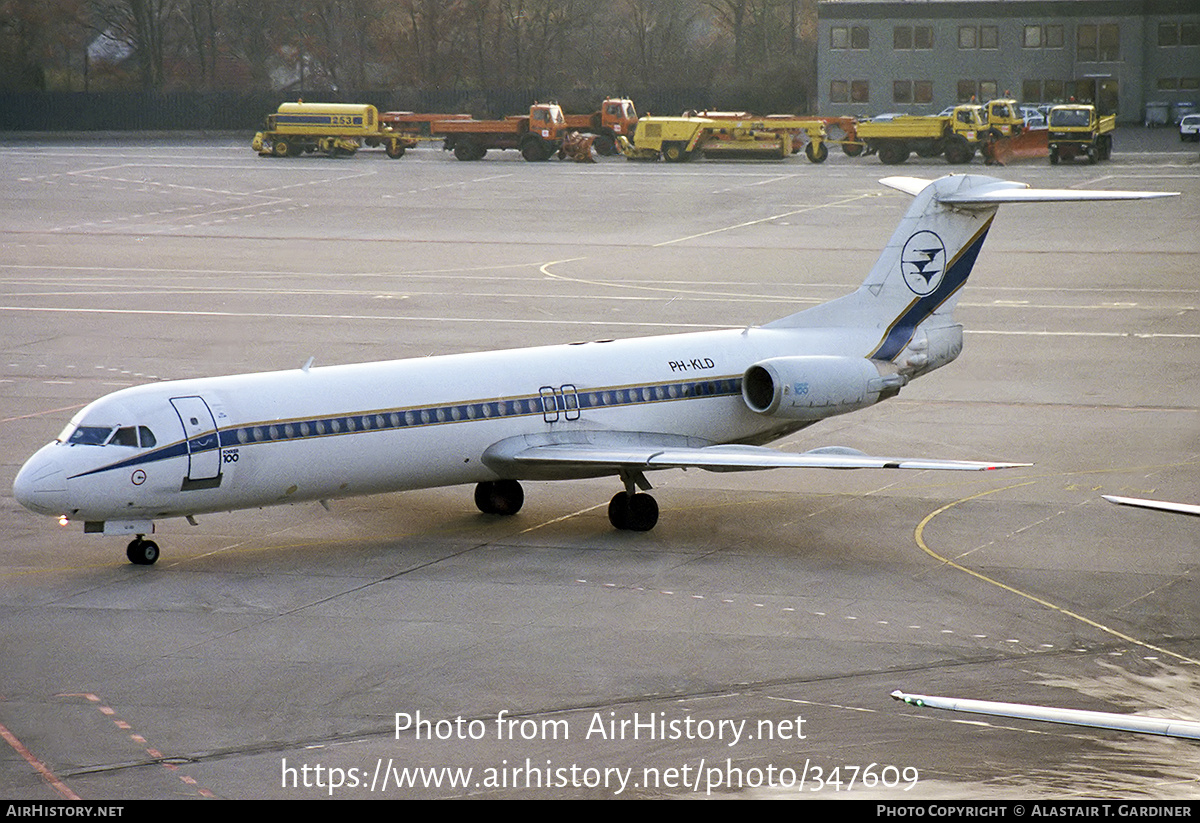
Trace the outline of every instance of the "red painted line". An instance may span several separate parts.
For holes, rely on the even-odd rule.
[[[201,788],[196,780],[188,775],[180,772],[181,766],[175,763],[162,762],[166,757],[161,751],[149,745],[145,737],[133,731],[132,725],[119,716],[116,710],[109,706],[103,704],[96,695],[88,693],[80,694],[60,694],[59,697],[83,697],[95,705],[96,709],[113,720],[114,725],[123,730],[129,731],[129,739],[143,747],[144,751],[169,773],[173,774],[185,784],[196,787],[199,794],[204,797],[215,798],[214,794],[209,790]]]
[[[48,414],[52,414],[64,411],[70,411],[82,408],[84,404],[80,404],[71,406],[41,411],[23,415],[0,419],[0,423],[5,423],[42,416]]]
[[[81,799],[54,775],[52,771],[41,761],[34,756],[6,727],[0,724],[0,736],[24,759],[38,772],[44,777],[55,790],[67,800],[77,801]]]

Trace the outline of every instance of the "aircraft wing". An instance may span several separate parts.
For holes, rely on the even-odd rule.
[[[992,180],[985,183],[973,182],[964,175],[962,189],[938,195],[938,202],[960,205],[979,205],[1032,202],[1058,202],[1147,199],[1178,196],[1177,192],[1119,191],[1073,189],[1034,189],[1023,183],[999,180]],[[879,180],[882,184],[915,196],[931,184],[932,180],[902,176],[895,176]]]
[[[1019,704],[904,693],[898,689],[890,693],[894,699],[913,706],[1013,718],[1034,720],[1064,724],[1200,740],[1200,722],[1086,710],[1075,710],[1028,704]]]
[[[1138,507],[1174,513],[1196,516],[1200,516],[1200,505],[1188,504],[1108,495],[1101,495],[1104,499],[1115,504]]]
[[[921,470],[950,470],[977,471],[1026,466],[1031,464],[871,456],[856,450],[839,447],[827,447],[800,453],[783,452],[764,447],[744,445],[712,445],[693,447],[639,443],[553,443],[521,446],[509,443],[506,448],[489,449],[489,464],[508,462],[518,467],[605,468],[616,470],[641,470],[675,468],[699,468],[711,471],[741,471],[780,468],[815,468],[836,469],[883,468]]]

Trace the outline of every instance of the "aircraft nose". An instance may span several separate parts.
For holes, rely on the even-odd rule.
[[[18,473],[13,484],[14,498],[25,507],[38,513],[54,515],[63,514],[66,508],[67,489],[66,476],[53,450],[56,446],[50,445],[43,448],[27,461]]]

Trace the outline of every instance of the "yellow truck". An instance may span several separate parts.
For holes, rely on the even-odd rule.
[[[282,103],[275,114],[268,115],[264,129],[256,134],[251,147],[262,156],[296,156],[306,152],[321,152],[334,157],[354,154],[364,142],[369,145],[383,145],[390,157],[400,158],[406,149],[416,145],[416,140],[404,135],[393,133],[390,128],[380,123],[378,112],[374,106],[364,104],[296,103]]]
[[[949,115],[922,116],[916,115],[899,115],[887,120],[863,121],[856,125],[857,139],[865,145],[868,153],[877,152],[882,163],[891,165],[904,163],[914,151],[921,157],[935,157],[944,154],[950,164],[968,163],[974,156],[986,127],[983,117],[983,109],[980,105],[965,104],[956,107]]]
[[[989,138],[996,139],[1003,137],[1017,137],[1025,130],[1025,122],[1023,117],[1017,110],[1018,101],[1011,99],[995,99],[990,101],[984,106],[983,113],[984,122]]]
[[[656,160],[660,157],[668,162],[684,162],[699,154],[712,158],[736,158],[759,157],[785,158],[799,150],[798,136],[802,134],[808,138],[803,151],[812,163],[821,163],[827,158],[825,125],[818,120],[773,116],[764,118],[745,116],[740,113],[714,113],[708,116],[644,117],[638,120],[632,142],[622,136],[618,136],[618,145],[627,158],[633,160]]]
[[[1094,105],[1078,104],[1055,105],[1050,111],[1048,122],[1049,159],[1051,165],[1057,165],[1060,159],[1071,160],[1079,156],[1086,156],[1088,164],[1110,159],[1112,150],[1115,115],[1100,116]]]

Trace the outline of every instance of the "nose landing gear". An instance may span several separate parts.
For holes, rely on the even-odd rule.
[[[126,554],[130,562],[137,565],[152,565],[158,560],[160,552],[158,545],[153,541],[144,539],[144,535],[138,535],[128,544]]]

